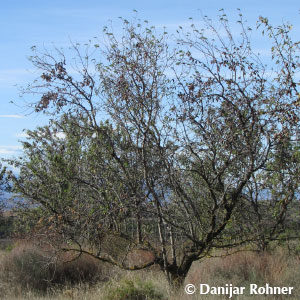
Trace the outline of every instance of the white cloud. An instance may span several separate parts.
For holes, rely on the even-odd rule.
[[[3,161],[2,166],[7,168],[7,170],[11,171],[16,175],[18,175],[20,173],[20,169],[19,168],[12,165],[7,164],[9,163],[4,162]]]
[[[55,137],[59,139],[65,139],[66,135],[64,132],[59,132],[55,134]]]
[[[0,115],[0,118],[24,118],[24,116],[20,115]]]
[[[11,86],[12,85],[19,84],[27,82],[29,78],[33,75],[33,70],[21,69],[0,69],[0,86],[7,87],[7,85]]]
[[[0,146],[0,155],[11,155],[15,154],[21,150],[22,148],[22,146]]]
[[[17,133],[15,136],[18,138],[26,138],[30,136],[26,133],[24,132],[23,132],[21,133]]]

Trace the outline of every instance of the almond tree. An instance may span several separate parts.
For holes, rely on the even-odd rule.
[[[299,67],[298,45],[289,38],[290,25],[284,25],[274,28],[262,17],[259,22],[273,45],[271,51],[273,62],[266,66],[252,48],[245,22],[239,18],[240,34],[237,38],[232,34],[226,16],[222,15],[217,25],[205,17],[203,29],[192,25],[190,32],[179,30],[176,38],[177,46],[172,48],[168,35],[138,22],[123,21],[123,36],[119,39],[107,28],[103,29],[107,39],[105,46],[87,46],[84,55],[76,44],[71,47],[75,54],[75,61],[69,65],[66,55],[57,48],[55,53],[36,53],[31,59],[33,64],[41,73],[41,77],[24,91],[41,96],[33,105],[35,111],[49,113],[55,118],[64,114],[66,127],[61,119],[54,127],[31,133],[32,142],[28,146],[22,166],[21,181],[15,177],[15,186],[20,194],[32,200],[43,213],[45,209],[49,217],[47,225],[66,240],[62,250],[88,254],[126,269],[137,270],[157,263],[165,273],[170,283],[176,285],[182,283],[193,262],[204,258],[215,249],[226,249],[261,240],[267,242],[278,239],[284,225],[290,204],[297,198],[299,172],[297,159],[294,153],[299,123],[298,105],[299,101],[298,82],[294,79]],[[140,265],[127,265],[126,256],[132,249],[143,249],[153,253],[153,261]],[[122,239],[124,250],[121,256],[114,256],[104,246],[105,237],[113,235]],[[45,130],[52,130],[61,125],[66,136],[59,144],[51,134],[41,135]],[[61,199],[61,211],[52,210],[52,204]],[[282,149],[295,158],[287,161],[284,155],[278,155]],[[47,165],[54,168],[41,175],[41,168]],[[266,227],[266,232],[258,231],[257,223]],[[93,243],[94,236],[99,236],[98,243]],[[286,143],[295,145],[291,148],[285,147]],[[60,143],[67,149],[62,151]]]

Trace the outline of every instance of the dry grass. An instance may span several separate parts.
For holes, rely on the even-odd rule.
[[[25,298],[33,299],[33,295],[38,296],[51,295],[56,294],[62,290],[76,288],[82,290],[101,281],[107,281],[111,275],[110,270],[108,265],[101,263],[97,260],[89,256],[83,255],[76,260],[66,263],[70,258],[65,255],[56,255],[53,251],[37,249],[31,244],[18,242],[11,251],[0,251],[0,297],[7,299],[10,297],[13,299],[21,299]]]
[[[237,299],[262,299],[262,296],[255,297],[249,295],[248,287],[252,283],[263,286],[267,283],[273,286],[289,286],[294,287],[293,293],[293,297],[287,296],[278,296],[277,298],[273,295],[265,298],[274,299],[300,299],[300,289],[297,287],[300,280],[300,266],[298,258],[291,256],[281,248],[271,253],[238,252],[236,254],[220,258],[211,258],[204,261],[195,263],[189,273],[185,283],[191,283],[198,287],[200,283],[205,283],[211,286],[223,286],[227,283],[237,287],[246,286],[245,295]],[[215,299],[212,297],[203,297],[200,299]],[[196,296],[185,299],[198,299]],[[219,295],[216,299],[222,299]]]
[[[61,267],[60,273],[60,284],[54,284],[43,290],[30,286],[24,287],[24,280],[19,277],[18,282],[13,266],[13,258],[21,257],[25,250],[20,246],[10,252],[0,252],[0,295],[4,295],[2,299],[14,300],[21,299],[51,299],[62,300],[66,299],[91,300],[126,300],[167,299],[176,300],[209,299],[228,299],[228,297],[214,296],[186,295],[183,289],[175,292],[170,289],[163,274],[155,268],[147,271],[126,272],[110,267],[104,271],[100,267],[93,269],[93,263],[87,257],[83,257],[81,261],[75,262],[73,266]],[[275,286],[294,286],[293,297],[284,295],[280,297],[271,296],[267,299],[300,299],[300,291],[298,284],[300,277],[299,257],[290,255],[282,248],[272,253],[264,253],[242,252],[222,258],[211,258],[194,264],[186,279],[185,284],[192,283],[197,287],[201,282],[214,286],[223,286],[230,283],[236,286],[248,286],[251,282],[262,286],[266,283]],[[74,281],[64,279],[71,278],[77,272],[84,274],[87,269],[91,269],[93,274],[100,280],[85,275]],[[150,259],[148,253],[137,253],[131,259],[137,255],[138,260],[145,260]],[[247,292],[242,296],[237,299],[262,299],[262,296],[249,296]],[[105,276],[110,278],[107,281],[103,280]],[[127,295],[136,295],[134,299]],[[30,274],[31,279],[35,274]],[[5,269],[7,265],[11,267]]]

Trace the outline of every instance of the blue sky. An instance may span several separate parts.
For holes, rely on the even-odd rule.
[[[51,48],[53,45],[67,47],[70,41],[77,42],[84,42],[95,36],[101,36],[102,28],[110,20],[118,22],[118,17],[132,18],[134,9],[138,11],[138,18],[149,20],[153,25],[160,26],[164,25],[172,31],[179,25],[185,24],[191,16],[195,21],[200,20],[202,14],[212,17],[216,16],[220,8],[224,8],[229,16],[235,14],[237,7],[241,9],[243,14],[250,24],[254,26],[259,14],[268,17],[272,23],[279,24],[283,21],[290,21],[294,26],[294,36],[300,40],[300,3],[295,0],[276,1],[262,0],[245,1],[226,0],[197,1],[187,0],[183,1],[155,0],[150,1],[116,0],[100,0],[96,1],[90,0],[81,1],[77,0],[54,0],[50,1],[32,0],[2,0],[0,8],[0,31],[1,35],[0,52],[0,158],[5,158],[20,154],[20,144],[18,140],[22,139],[22,130],[26,128],[31,129],[46,122],[45,117],[37,114],[30,114],[19,97],[19,91],[16,85],[23,86],[35,77],[32,67],[27,59],[31,54],[31,46]],[[9,103],[12,99],[17,105]],[[114,31],[119,31],[117,26]]]

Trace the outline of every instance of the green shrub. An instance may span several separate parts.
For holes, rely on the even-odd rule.
[[[160,300],[165,299],[164,295],[155,289],[155,288],[151,281],[144,281],[144,282],[139,279],[135,280],[135,281],[126,279],[128,280],[122,280],[117,287],[112,287],[108,289],[107,294],[105,299],[110,300]]]
[[[54,271],[54,266],[50,264],[46,258],[36,251],[27,249],[23,249],[21,252],[17,251],[12,251],[11,255],[7,255],[6,259],[3,261],[2,265],[1,280],[7,282],[16,283],[23,288],[29,289],[42,290],[46,290],[53,277]]]
[[[93,258],[83,255],[78,259],[68,263],[65,263],[62,258],[55,258],[53,254],[39,250],[36,250],[29,246],[17,246],[9,253],[2,260],[0,267],[0,282],[4,282],[15,286],[17,285],[23,289],[29,291],[45,292],[50,288],[74,285],[81,283],[94,283],[98,281],[106,279],[103,273],[103,264],[101,264]]]
[[[10,237],[13,231],[14,221],[14,217],[12,216],[5,216],[1,215],[1,211],[0,214],[0,238],[2,239]]]

